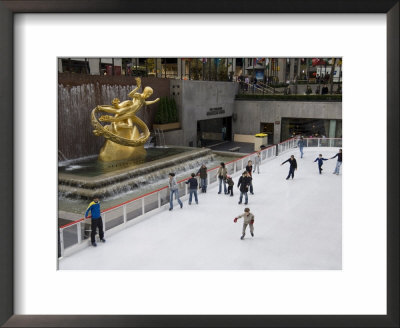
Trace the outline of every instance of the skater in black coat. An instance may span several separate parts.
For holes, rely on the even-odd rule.
[[[294,176],[294,171],[297,170],[297,163],[295,157],[294,159],[294,155],[290,155],[292,156],[288,160],[284,161],[281,165],[282,165],[287,162],[291,163],[290,164],[290,167],[288,176],[287,176],[286,180],[288,180],[291,175],[293,180]]]
[[[247,171],[244,171],[241,177],[239,178],[238,185],[237,185],[240,190],[241,193],[240,194],[239,204],[243,203],[242,202],[243,194],[245,197],[245,204],[248,204],[248,190],[251,183],[251,177],[249,177],[249,175]]]
[[[197,194],[198,182],[195,176],[197,176],[193,173],[192,172],[191,177],[187,182],[186,180],[186,184],[189,184],[189,205],[191,205],[192,201],[192,196],[194,193],[194,196],[196,204],[198,204],[198,198]]]

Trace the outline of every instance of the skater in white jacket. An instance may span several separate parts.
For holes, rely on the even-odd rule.
[[[253,174],[254,173],[256,172],[256,168],[257,170],[258,175],[260,173],[259,168],[261,163],[261,159],[260,152],[257,152],[257,156],[255,158],[255,162],[253,170]]]
[[[244,211],[245,212],[234,219],[234,223],[236,223],[238,219],[243,217],[244,219],[243,226],[242,235],[240,239],[243,240],[245,236],[245,232],[248,225],[249,225],[250,232],[253,238],[254,236],[254,215],[251,213],[249,208],[245,208]]]

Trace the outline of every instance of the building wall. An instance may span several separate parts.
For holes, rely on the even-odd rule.
[[[180,145],[182,144],[183,134],[183,130],[181,129],[177,130],[169,131],[164,132],[165,145]]]
[[[170,92],[175,98],[178,107],[179,117],[183,132],[183,138],[180,145],[188,147],[191,142],[195,146],[197,143],[197,121],[217,118],[230,117],[233,113],[235,100],[235,96],[238,91],[238,83],[229,82],[207,81],[172,80],[171,80]],[[220,108],[225,111],[224,113],[213,115],[207,115],[211,108]]]
[[[260,132],[260,123],[274,123],[274,134],[273,143],[280,143],[281,127],[281,121],[282,117],[302,118],[333,119],[342,119],[342,102],[312,102],[290,101],[260,101],[236,100],[234,108],[233,133],[249,135],[253,135]]]

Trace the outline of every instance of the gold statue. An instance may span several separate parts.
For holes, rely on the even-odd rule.
[[[137,92],[141,86],[141,78],[136,78],[137,85],[135,89],[131,91],[128,95],[133,100],[128,100],[121,102],[117,97],[112,101],[112,105],[101,105],[92,110],[91,118],[92,124],[94,128],[93,133],[97,136],[103,135],[106,139],[105,143],[100,151],[99,160],[104,161],[111,161],[144,157],[146,153],[144,146],[150,135],[149,129],[143,121],[136,116],[136,112],[144,105],[151,105],[160,100],[158,98],[152,101],[146,101],[153,93],[152,87],[145,87],[142,94]],[[96,114],[99,110],[100,111],[115,115],[102,115],[97,121]],[[110,122],[111,124],[103,126],[100,122]],[[139,127],[142,131],[140,134]]]

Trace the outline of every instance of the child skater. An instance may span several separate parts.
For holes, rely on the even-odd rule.
[[[245,208],[244,211],[245,212],[234,219],[234,223],[236,223],[239,218],[243,217],[244,219],[242,234],[241,238],[239,239],[243,240],[245,236],[245,232],[248,225],[249,225],[250,233],[253,238],[254,236],[254,215],[251,213],[249,208]]]
[[[231,193],[230,194],[230,196],[233,196],[233,190],[234,182],[231,176],[229,175],[227,175],[226,181],[228,185],[228,192],[227,194]]]
[[[319,174],[321,174],[323,169],[322,170],[323,161],[328,160],[328,159],[323,158],[321,153],[320,155],[319,153],[319,157],[314,160],[314,162],[318,161]]]

